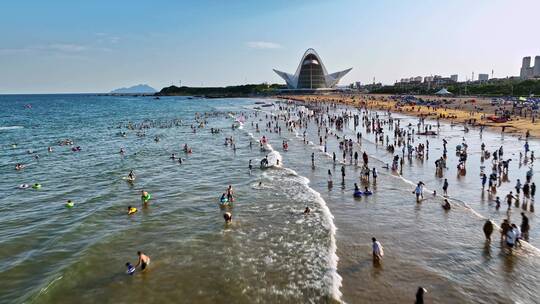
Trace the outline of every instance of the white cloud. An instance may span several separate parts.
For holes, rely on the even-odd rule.
[[[272,42],[260,41],[251,41],[253,42],[248,42],[246,43],[249,48],[258,49],[278,49],[283,47],[280,44]]]
[[[97,37],[96,41],[99,43],[110,44],[115,44],[119,42],[120,38],[121,37],[115,36],[107,33],[101,32],[97,32],[99,33],[95,33],[95,37],[96,35]]]
[[[79,52],[87,50],[87,47],[83,45],[73,44],[51,44],[44,46],[40,47],[36,47],[39,49],[55,51],[66,52]]]
[[[102,51],[106,52],[111,50],[110,48],[102,47],[94,47],[86,45],[79,44],[63,43],[49,43],[51,44],[36,45],[32,45],[20,47],[10,48],[0,48],[0,53],[5,54],[28,53],[46,53],[69,54],[77,54],[82,53],[88,51]]]

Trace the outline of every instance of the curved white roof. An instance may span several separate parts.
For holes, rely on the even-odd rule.
[[[301,69],[303,65],[314,64],[320,65],[324,74],[326,85],[329,88],[334,87],[344,75],[348,73],[352,68],[338,72],[330,74],[329,75],[319,55],[312,47],[306,50],[301,59],[294,75],[273,69],[275,70],[273,71],[285,80],[289,88],[296,89],[298,85],[298,81]],[[316,59],[308,59],[306,58],[311,55]]]

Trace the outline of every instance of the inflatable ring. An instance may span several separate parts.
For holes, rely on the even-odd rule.
[[[353,194],[354,197],[361,197],[363,193],[360,191],[355,191]]]
[[[66,202],[66,207],[69,208],[70,208],[74,207],[74,203],[72,202],[68,202],[67,204]]]
[[[36,189],[40,189],[41,188],[41,184],[35,184],[31,186],[33,187],[31,188]]]

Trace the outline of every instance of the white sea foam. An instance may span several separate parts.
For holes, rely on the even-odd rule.
[[[25,128],[22,126],[0,126],[0,131],[3,130],[12,130]]]
[[[300,175],[294,170],[287,168],[282,168],[291,174],[299,177],[308,194],[309,192],[314,198],[313,200],[318,204],[323,216],[323,226],[329,231],[330,243],[328,250],[327,261],[329,270],[327,272],[325,279],[329,287],[329,292],[334,299],[341,302],[342,292],[341,294],[340,288],[342,283],[342,279],[337,270],[337,267],[339,259],[336,252],[337,248],[336,241],[336,234],[337,228],[333,222],[334,217],[327,205],[326,201],[322,197],[319,192],[318,192],[309,186],[310,180],[305,177]]]
[[[336,234],[337,229],[333,221],[334,217],[320,193],[309,186],[310,180],[305,177],[300,175],[295,171],[289,168],[281,167],[282,161],[282,155],[277,151],[267,142],[264,147],[270,151],[268,155],[269,163],[274,163],[279,158],[280,167],[288,173],[297,177],[299,181],[305,189],[300,195],[303,193],[310,193],[313,197],[311,200],[317,203],[323,215],[322,225],[328,230],[330,242],[329,243],[328,253],[326,257],[328,269],[325,276],[325,280],[328,287],[329,294],[337,301],[341,302],[342,293],[341,293],[340,288],[342,284],[342,279],[337,270],[339,258],[337,255]],[[253,139],[256,139],[250,131],[246,133]],[[308,142],[312,145],[314,143]]]

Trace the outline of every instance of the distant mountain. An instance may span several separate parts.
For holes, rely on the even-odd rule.
[[[110,92],[110,93],[115,94],[139,94],[143,93],[148,94],[152,94],[157,92],[155,89],[145,84],[140,84],[138,85],[133,86],[126,88],[122,88],[116,89]]]

